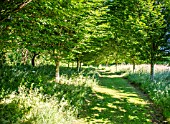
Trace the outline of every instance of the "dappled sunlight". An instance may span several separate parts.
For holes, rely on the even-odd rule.
[[[93,88],[95,91],[102,93],[107,94],[113,97],[114,98],[120,98],[118,99],[127,98],[134,99],[134,101],[137,101],[135,99],[141,100],[143,99],[136,98],[139,96],[136,94],[130,93],[132,94],[128,93],[124,93],[118,90],[110,89],[98,86],[97,86]]]
[[[97,106],[91,109],[94,110],[98,110],[96,111],[101,112],[107,109],[105,108],[97,107]]]
[[[138,98],[140,97],[136,94],[134,93],[129,94],[131,93],[125,93],[118,90],[105,88],[103,87],[98,86],[94,87],[94,90],[98,92],[110,95],[112,98],[125,99],[129,102],[131,103],[138,104],[146,104],[148,103],[141,98]],[[99,98],[102,98],[102,96],[99,96]]]
[[[153,111],[148,111],[150,107],[149,104],[146,99],[137,92],[136,89],[131,86],[127,83],[127,81],[120,77],[123,75],[110,75],[108,71],[106,76],[104,72],[102,72],[102,74],[99,79],[101,79],[100,80],[99,84],[92,88],[94,92],[93,96],[93,100],[90,100],[90,104],[88,110],[88,116],[86,117],[87,121],[91,124],[100,123],[110,123],[114,124],[121,123],[127,124],[146,123],[150,123],[152,122],[152,118],[150,114]]]
[[[147,102],[142,99],[138,98],[129,97],[128,100],[128,102],[138,104],[149,104]]]
[[[116,109],[118,107],[112,103],[108,103],[107,105],[108,107]]]
[[[122,72],[114,72],[106,71],[108,72],[102,71],[97,73],[96,77],[94,79],[96,72],[90,72],[90,68],[85,70],[89,75],[77,74],[77,72],[73,70],[66,73],[69,69],[66,67],[62,67],[61,76],[61,83],[56,83],[52,81],[55,76],[52,72],[56,71],[53,66],[43,66],[39,67],[35,67],[30,69],[28,67],[24,69],[19,69],[15,72],[22,72],[16,75],[9,73],[11,77],[18,80],[14,80],[18,83],[13,83],[16,89],[21,83],[27,82],[24,87],[31,88],[38,88],[41,93],[49,96],[53,96],[57,97],[57,100],[61,101],[64,99],[67,101],[69,106],[74,106],[73,110],[76,110],[76,116],[79,119],[73,120],[73,124],[95,124],[99,123],[104,124],[133,124],[150,123],[154,122],[152,117],[155,113],[154,108],[151,108],[150,103],[144,94],[141,94],[139,90],[138,90],[128,83],[128,81],[122,77],[126,73]],[[37,102],[37,107],[35,109],[40,109],[38,114],[36,116],[38,117],[42,115],[48,118],[45,114],[49,111],[45,111],[42,109],[50,109],[52,103],[50,100],[50,104],[46,103],[42,102]],[[7,100],[6,101],[8,104],[0,103],[0,107],[8,106],[5,109],[8,115],[8,107],[14,107],[13,113],[14,112],[16,116],[16,114],[23,110],[18,109],[17,103],[9,104],[11,102]],[[30,103],[38,98],[34,97],[36,98],[32,100],[28,100],[28,103]],[[53,107],[49,112],[49,117],[51,116],[51,112],[53,112]],[[71,76],[72,72],[76,72],[75,75]],[[6,86],[3,88],[8,88],[8,85],[3,84]],[[25,117],[21,112],[20,116]],[[10,97],[14,97],[12,93]],[[34,110],[30,112],[34,114]],[[28,68],[29,71],[25,72]],[[66,116],[65,112],[62,113]],[[14,88],[11,89],[11,93]],[[7,119],[11,119],[8,116]],[[30,97],[30,95],[27,96]],[[13,115],[10,116],[13,117]]]

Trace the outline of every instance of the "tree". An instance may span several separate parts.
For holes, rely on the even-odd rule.
[[[152,0],[142,1],[144,0],[140,0],[138,1],[108,1],[107,6],[108,4],[108,13],[110,18],[111,26],[112,26],[116,29],[118,29],[117,34],[121,34],[122,37],[124,37],[125,41],[132,39],[131,42],[125,42],[122,44],[128,43],[129,46],[131,46],[127,48],[130,49],[134,52],[129,52],[132,54],[136,51],[140,51],[141,53],[139,59],[142,59],[149,60],[151,65],[151,69],[150,73],[152,81],[153,80],[154,72],[154,65],[157,59],[160,54],[160,47],[163,43],[164,42],[163,38],[165,31],[165,26],[164,15],[160,12],[162,12],[162,4],[158,2]],[[142,48],[138,49],[137,45],[142,46],[140,47]],[[133,56],[135,55],[130,55]]]
[[[150,75],[151,80],[154,80],[154,65],[158,59],[158,57],[161,57],[160,51],[160,47],[164,44],[165,40],[163,39],[165,32],[165,24],[164,15],[160,12],[162,11],[162,7],[161,3],[159,3],[152,1],[146,1],[148,2],[144,4],[145,6],[145,8],[142,13],[140,17],[139,25],[141,23],[142,23],[146,26],[143,27],[141,34],[142,33],[146,34],[145,38],[146,38],[143,43],[147,44],[146,45],[143,49],[145,50],[147,55],[149,56],[149,60],[151,65]]]

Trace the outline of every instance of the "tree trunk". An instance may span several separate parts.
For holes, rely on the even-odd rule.
[[[135,63],[134,58],[132,62],[133,64],[133,74],[135,71]]]
[[[55,72],[56,70],[55,75],[55,79],[56,83],[59,83],[60,82],[60,78],[59,69],[60,63],[58,59],[57,58],[55,62],[56,68]]]
[[[34,54],[31,60],[32,65],[34,68],[35,64],[35,59],[38,54],[36,52],[32,53]]]
[[[154,45],[155,47],[154,42],[152,42],[151,46],[151,50],[150,63],[151,68],[150,69],[150,78],[153,82],[154,80],[154,69],[155,59],[155,55],[154,50],[155,52],[155,48]]]
[[[133,74],[135,71],[135,62],[133,62]]]
[[[70,68],[70,62],[68,62],[68,68]]]
[[[152,57],[151,58],[151,64],[150,62],[151,66],[150,74],[150,78],[153,82],[154,78],[154,61]]]
[[[77,59],[77,71],[79,74],[80,70],[80,62],[78,58]]]
[[[108,61],[106,61],[106,67],[108,67]]]
[[[118,64],[117,60],[115,61],[116,67],[116,73],[118,70]]]

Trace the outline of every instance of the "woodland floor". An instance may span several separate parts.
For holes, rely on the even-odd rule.
[[[89,107],[85,110],[86,116],[86,120],[88,124],[163,124],[163,118],[161,112],[158,108],[154,106],[147,96],[147,95],[141,92],[138,88],[131,85],[127,80],[123,78],[123,74],[119,74],[115,73],[102,71],[100,70],[99,84],[94,87],[92,97],[89,99],[90,103]]]

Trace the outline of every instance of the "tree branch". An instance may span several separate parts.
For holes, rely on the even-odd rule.
[[[33,0],[27,0],[29,1],[25,1],[25,2],[20,4],[19,7],[14,10],[14,12],[17,12],[23,8]]]
[[[32,1],[33,0],[28,0],[20,4],[19,5],[18,7],[14,9],[10,12],[9,13],[8,15],[0,20],[0,22],[3,22],[4,21],[9,17],[10,13],[17,12],[19,11]]]

